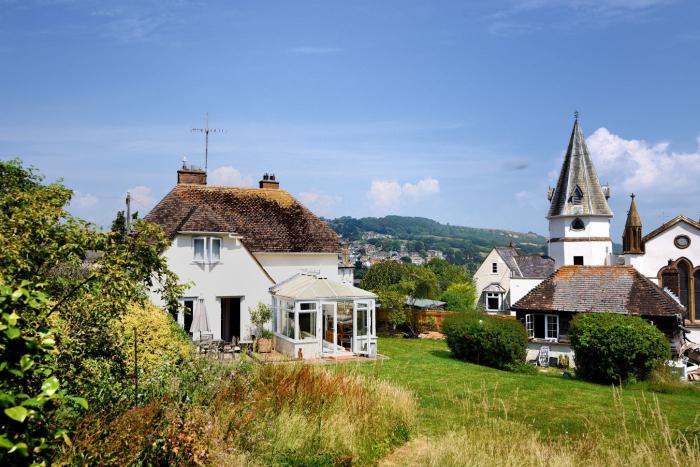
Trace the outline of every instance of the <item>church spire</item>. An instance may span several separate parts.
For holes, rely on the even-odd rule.
[[[584,136],[580,126],[578,112],[575,112],[575,120],[568,146],[556,188],[550,189],[549,198],[551,203],[547,218],[562,216],[599,216],[612,217],[612,212],[608,204],[609,188],[601,186],[594,166],[586,145]]]
[[[623,235],[623,254],[644,254],[644,246],[642,240],[642,223],[636,206],[635,195],[631,193],[631,202],[627,218]]]

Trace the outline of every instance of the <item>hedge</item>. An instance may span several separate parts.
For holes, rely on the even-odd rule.
[[[448,347],[457,358],[470,362],[499,369],[514,369],[526,362],[527,333],[520,322],[513,320],[496,317],[477,312],[464,312],[446,317],[442,325],[442,331],[446,335]]]
[[[572,320],[569,333],[575,358],[577,376],[588,381],[607,384],[614,383],[622,383],[632,378],[639,380],[646,379],[652,370],[671,358],[669,342],[664,334],[653,325],[639,317],[612,313],[580,313]]]

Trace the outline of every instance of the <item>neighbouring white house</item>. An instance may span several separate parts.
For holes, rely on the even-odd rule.
[[[473,276],[477,294],[477,304],[489,313],[510,313],[510,304],[514,303],[555,271],[553,259],[542,255],[520,255],[516,248],[512,246],[493,248]]]
[[[188,331],[192,329],[192,318],[201,315],[204,319],[195,321],[206,326],[204,332],[214,339],[229,342],[249,341],[254,331],[248,310],[260,303],[278,307],[279,301],[272,301],[278,286],[295,277],[313,277],[330,287],[345,287],[352,282],[352,268],[339,267],[340,243],[337,234],[324,222],[308,210],[286,191],[281,189],[274,175],[265,175],[257,188],[206,185],[206,171],[184,165],[178,172],[177,184],[144,218],[161,226],[172,243],[164,254],[171,269],[183,283],[190,283],[176,319]],[[374,295],[354,288],[355,297],[321,295],[315,298],[305,295],[300,303],[296,297],[289,297],[301,311],[302,302],[316,301],[322,311],[324,304],[337,302],[344,314],[331,324],[326,323],[322,314],[317,319],[319,323],[343,329],[338,333],[343,339],[351,335],[351,346],[333,341],[330,348],[333,353],[339,353],[338,344],[347,352],[367,354],[355,332],[367,330],[364,339],[369,342],[375,337],[374,326],[362,327],[374,322]],[[295,317],[293,338],[288,328],[280,328],[280,316],[276,313],[270,326],[279,349],[296,357],[298,348],[283,343],[306,338],[305,317],[300,321]],[[304,358],[312,358],[324,352],[320,338],[327,336],[318,331],[318,352],[303,352]],[[345,320],[348,315],[352,321],[352,334],[348,333]],[[155,293],[152,298],[156,303],[162,305]]]

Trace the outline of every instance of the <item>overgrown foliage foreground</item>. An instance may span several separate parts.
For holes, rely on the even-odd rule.
[[[175,306],[182,289],[160,255],[169,244],[159,227],[138,220],[127,237],[101,232],[89,224],[73,217],[65,210],[73,193],[59,182],[46,184],[34,169],[24,167],[19,160],[0,163],[0,327],[0,464],[42,463],[49,460],[60,446],[70,442],[70,430],[81,411],[87,407],[118,406],[128,395],[124,384],[130,371],[127,362],[127,352],[114,329],[115,324],[132,305],[144,303],[149,289],[157,289],[169,306]]]
[[[344,465],[373,463],[396,446],[407,442],[413,430],[415,403],[410,393],[385,382],[369,382],[362,377],[332,374],[319,367],[300,365],[243,363],[227,364],[193,358],[163,389],[160,396],[143,405],[118,414],[96,412],[83,419],[76,434],[76,443],[61,461],[73,464],[125,465]]]

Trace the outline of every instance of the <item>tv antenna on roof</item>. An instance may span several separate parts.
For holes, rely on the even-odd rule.
[[[195,132],[201,132],[205,134],[205,172],[207,172],[208,162],[208,139],[209,133],[221,133],[225,130],[221,129],[209,128],[208,119],[208,113],[207,111],[206,116],[205,128],[193,128],[192,131]]]

